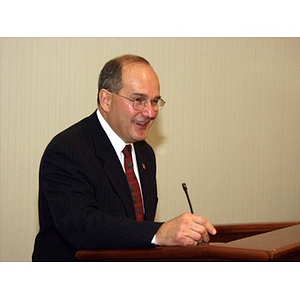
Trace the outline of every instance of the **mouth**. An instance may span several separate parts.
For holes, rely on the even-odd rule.
[[[132,136],[134,139],[134,141],[139,141],[143,140],[147,137],[149,129],[151,126],[154,120],[152,119],[147,119],[145,120],[133,120],[132,123],[133,129],[131,138]]]
[[[151,126],[151,120],[144,121],[140,121],[136,120],[137,121],[133,121],[133,122],[138,128],[145,129],[147,128],[150,123]]]

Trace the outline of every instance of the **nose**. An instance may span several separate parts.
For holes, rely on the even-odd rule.
[[[147,101],[147,105],[145,105],[145,106],[141,111],[142,115],[147,117],[151,119],[153,119],[157,116],[158,112],[159,111],[154,110],[154,109],[150,101]]]

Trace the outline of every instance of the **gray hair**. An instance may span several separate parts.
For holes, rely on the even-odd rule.
[[[149,62],[144,58],[139,56],[127,54],[122,56],[117,57],[107,62],[102,69],[99,75],[98,84],[98,96],[101,89],[106,89],[112,92],[117,93],[122,89],[122,70],[125,65],[133,63],[142,63],[151,66]],[[99,99],[97,95],[97,101],[99,105]]]

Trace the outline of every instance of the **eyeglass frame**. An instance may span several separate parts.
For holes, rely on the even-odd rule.
[[[132,102],[134,110],[140,111],[145,107],[146,107],[148,103],[148,100],[146,98],[143,102],[144,107],[143,107],[140,109],[138,109],[136,108],[134,103],[137,102],[138,104],[139,100],[137,99],[132,99],[114,92],[107,90],[111,93],[121,97],[128,100]],[[151,107],[154,109],[156,107],[153,104],[154,101],[157,101],[157,104],[158,110],[154,110],[156,111],[158,112],[158,111],[162,110],[162,109],[166,103],[165,99],[164,101],[161,97],[159,98],[154,100],[150,100],[149,102],[151,103]],[[162,106],[159,106],[158,103],[160,101],[162,101]]]

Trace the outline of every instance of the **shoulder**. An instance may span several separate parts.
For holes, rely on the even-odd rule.
[[[141,141],[141,142],[134,143],[134,145],[138,162],[147,164],[149,168],[150,166],[152,167],[155,172],[156,167],[156,160],[154,151],[152,147],[145,141]]]
[[[144,140],[145,141],[142,141],[134,143],[134,146],[137,152],[138,152],[149,154],[152,156],[156,155],[154,153],[154,152],[153,148]]]
[[[66,150],[75,151],[85,147],[88,145],[93,143],[92,140],[90,126],[91,122],[93,124],[94,119],[97,118],[95,112],[93,114],[83,119],[69,127],[65,129],[52,138],[52,139],[47,146],[45,152],[48,152],[52,150],[62,150],[62,151]]]
[[[54,141],[62,139],[75,138],[73,137],[79,136],[86,133],[89,129],[89,124],[93,122],[93,121],[96,117],[96,115],[94,112],[93,114],[81,120],[67,128],[62,131],[55,136],[55,137],[51,140]]]

